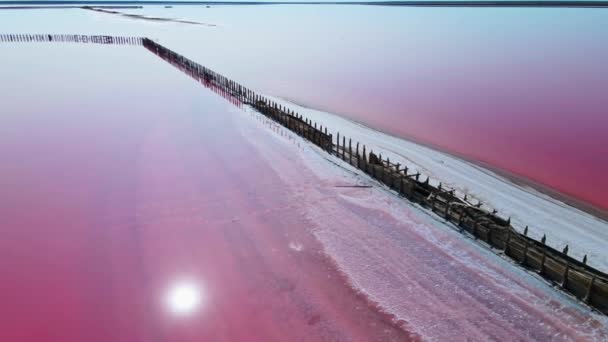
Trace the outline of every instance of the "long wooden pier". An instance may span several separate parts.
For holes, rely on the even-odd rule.
[[[423,177],[420,173],[411,171],[407,166],[395,163],[368,149],[364,145],[338,133],[334,136],[328,133],[328,129],[230,79],[199,64],[147,38],[134,38],[125,40],[133,45],[140,45],[177,68],[203,85],[224,97],[236,106],[249,106],[317,146],[321,149],[356,168],[382,184],[399,196],[428,210],[446,221],[449,226],[491,248],[497,253],[509,258],[554,284],[556,288],[570,294],[598,311],[608,315],[608,275],[588,265],[585,258],[580,261],[568,256],[568,245],[562,250],[557,250],[545,244],[545,236],[539,242],[527,236],[527,227],[521,234],[513,227],[509,219],[500,217],[497,212],[484,209],[480,203],[473,203],[466,195],[460,196],[452,189],[444,187],[440,182],[438,186],[431,185],[428,177]],[[14,40],[3,40],[7,37],[14,39],[14,35],[0,35],[0,41],[14,42]],[[47,42],[52,40],[44,40],[44,35],[33,35],[43,40],[25,40]],[[110,40],[103,38],[104,44],[115,39]],[[125,43],[124,39],[117,40]]]

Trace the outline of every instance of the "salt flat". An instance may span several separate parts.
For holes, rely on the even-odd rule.
[[[608,226],[607,222],[525,186],[519,185],[489,170],[464,160],[408,140],[402,139],[377,131],[358,123],[330,113],[309,109],[279,98],[273,98],[279,103],[295,110],[308,118],[325,126],[336,136],[336,132],[366,145],[368,149],[410,168],[411,172],[420,172],[424,178],[429,175],[431,184],[437,185],[440,181],[445,186],[456,189],[461,198],[465,194],[481,202],[489,209],[496,209],[504,217],[511,217],[514,227],[520,231],[529,226],[528,234],[538,240],[546,233],[547,244],[559,250],[563,249],[565,245],[569,245],[569,254],[580,260],[587,254],[589,264],[603,271],[608,270],[608,251],[605,247],[608,243]]]

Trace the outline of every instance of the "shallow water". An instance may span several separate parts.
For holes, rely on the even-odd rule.
[[[285,97],[307,105],[337,113],[399,136],[413,138],[527,177],[601,207],[608,208],[608,179],[603,176],[608,170],[605,148],[608,144],[608,99],[603,95],[608,86],[608,45],[608,9],[436,8],[402,8],[343,6],[217,6],[210,8],[177,6],[170,9],[159,7],[124,10],[129,13],[184,19],[218,26],[214,27],[174,23],[157,23],[80,10],[0,11],[0,31],[29,32],[141,34],[158,39],[170,47],[240,82],[271,94]]]
[[[405,339],[408,334],[372,308],[341,280],[333,265],[321,255],[321,248],[309,231],[302,204],[296,200],[248,140],[252,139],[272,145],[275,138],[271,130],[255,126],[257,122],[218,95],[207,90],[142,47],[38,44],[34,55],[27,45],[15,47],[2,57],[12,59],[14,72],[24,76],[7,86],[2,83],[2,103],[12,111],[3,112],[0,140],[0,218],[0,290],[2,297],[0,341],[121,341],[350,340]],[[237,121],[256,130],[246,137],[238,128]]]
[[[2,55],[13,65],[4,75],[19,75],[8,86],[2,82],[3,106],[12,109],[3,115],[0,138],[0,218],[0,292],[4,297],[0,313],[0,340],[15,341],[202,341],[273,341],[300,340],[355,341],[433,339],[604,340],[608,333],[606,320],[448,228],[380,188],[339,188],[334,185],[369,181],[332,164],[308,144],[265,118],[239,109],[141,47],[87,45],[37,44],[14,46]]]

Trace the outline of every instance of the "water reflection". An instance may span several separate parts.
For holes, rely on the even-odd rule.
[[[193,314],[199,310],[204,299],[204,292],[200,284],[189,281],[181,281],[173,284],[167,291],[165,301],[166,306],[170,313],[181,316]]]

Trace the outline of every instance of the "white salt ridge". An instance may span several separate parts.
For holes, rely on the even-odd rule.
[[[389,157],[391,161],[407,166],[412,172],[419,171],[425,180],[428,175],[432,184],[436,185],[440,183],[455,190],[461,198],[465,193],[483,203],[485,208],[496,209],[502,217],[510,217],[514,227],[521,232],[527,224],[529,228],[528,235],[538,240],[546,233],[547,244],[559,250],[563,249],[565,245],[569,245],[569,254],[580,260],[587,254],[589,264],[604,272],[608,271],[608,222],[584,212],[526,186],[521,186],[491,171],[464,160],[419,144],[383,133],[331,113],[306,108],[282,99],[270,97],[278,103],[294,110],[308,119],[328,127],[328,132],[336,136],[336,132],[361,143],[376,153],[381,153],[383,157]]]
[[[256,137],[260,128],[252,124],[253,120],[240,120],[236,116],[235,124],[275,170],[283,183],[293,187],[291,191],[300,203],[309,203],[305,213],[312,231],[355,290],[361,293],[385,312],[393,315],[408,330],[430,341],[454,340],[455,336],[468,340],[541,340],[570,341],[580,339],[598,341],[608,339],[607,318],[594,313],[569,296],[552,289],[541,279],[515,266],[486,248],[462,236],[426,211],[389,193],[387,189],[350,166],[333,157],[273,122],[255,113],[268,132],[275,132],[276,139],[270,142]],[[336,184],[374,184],[373,188],[336,188]]]

